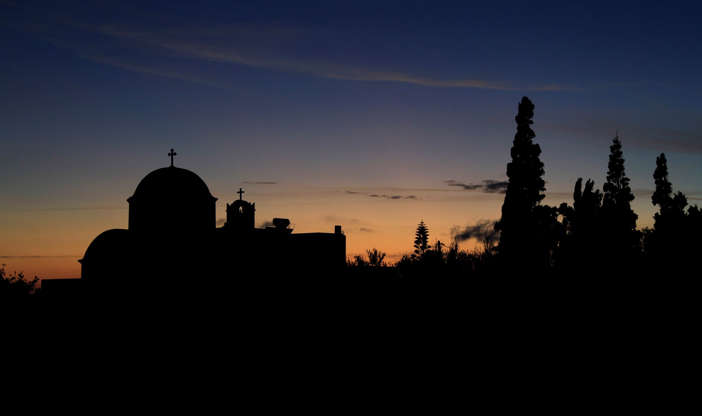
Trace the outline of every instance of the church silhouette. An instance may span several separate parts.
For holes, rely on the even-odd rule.
[[[145,176],[128,199],[129,209],[128,228],[107,230],[96,237],[88,247],[81,260],[81,279],[67,279],[45,280],[42,289],[49,295],[79,291],[105,295],[162,292],[172,290],[196,290],[205,286],[221,288],[239,288],[289,285],[300,280],[331,279],[343,269],[346,261],[346,239],[340,225],[336,225],[333,233],[293,233],[288,219],[274,218],[271,226],[255,228],[255,204],[243,199],[244,189],[239,189],[239,198],[226,206],[226,221],[222,227],[216,227],[216,199],[210,192],[206,183],[192,171],[174,166],[175,151],[169,151],[171,166],[158,169]]]

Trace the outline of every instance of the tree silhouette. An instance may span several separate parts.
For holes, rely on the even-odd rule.
[[[439,240],[437,240],[434,246],[434,250],[440,254],[443,255],[443,249],[445,246],[446,245]]]
[[[682,192],[673,193],[673,187],[668,178],[667,158],[662,152],[656,159],[656,168],[653,175],[656,187],[651,199],[653,205],[659,207],[659,212],[654,214],[654,229],[646,240],[646,252],[659,266],[663,264],[671,265],[681,263],[683,256],[687,257],[687,252],[690,246],[688,239],[690,229],[686,226],[687,218],[685,211],[687,204],[687,199]]]
[[[384,260],[387,254],[375,248],[369,250],[367,250],[368,264],[372,267],[382,267],[384,264]]]
[[[421,220],[417,227],[415,234],[414,247],[414,257],[420,257],[427,251],[429,247],[428,243],[429,237],[429,231],[423,220]]]
[[[605,248],[604,252],[605,260],[614,265],[623,265],[627,262],[633,261],[640,249],[640,234],[636,229],[636,221],[638,217],[631,208],[631,202],[635,199],[629,185],[630,179],[626,176],[621,142],[617,134],[613,140],[610,151],[606,181],[603,186],[602,213],[602,224],[604,228],[602,237]]]
[[[685,245],[685,250],[687,254],[687,260],[688,266],[692,266],[697,261],[697,257],[702,250],[702,241],[699,236],[702,235],[702,210],[696,205],[692,206],[688,207],[685,225],[686,236]]]
[[[685,214],[684,210],[687,205],[687,199],[681,191],[673,195],[672,185],[668,178],[668,174],[667,161],[664,153],[661,153],[656,160],[656,168],[653,175],[656,187],[655,191],[652,196],[652,203],[659,206],[659,213],[654,214],[654,218],[657,224],[661,222],[657,228],[665,225],[666,220],[675,221],[679,221],[683,218]]]
[[[544,197],[545,185],[544,176],[544,166],[540,159],[541,148],[538,144],[533,143],[535,134],[531,127],[534,110],[534,105],[527,97],[523,97],[519,105],[517,114],[515,118],[517,129],[511,150],[511,161],[507,166],[508,184],[502,209],[502,216],[495,228],[500,231],[499,253],[506,259],[504,261],[516,267],[525,266],[541,261],[541,249],[534,242],[534,237],[538,232],[534,210]]]
[[[601,233],[600,214],[603,195],[599,190],[594,189],[594,181],[588,179],[583,190],[582,183],[582,178],[578,178],[574,188],[573,198],[574,202],[572,207],[564,203],[559,208],[559,212],[563,217],[563,223],[565,235],[562,243],[560,255],[560,268],[565,269],[569,272],[579,272],[586,273],[597,267],[599,240]]]
[[[387,254],[381,251],[376,248],[366,250],[367,260],[362,255],[358,255],[354,256],[354,260],[347,263],[347,266],[359,268],[363,269],[369,267],[377,268],[386,266],[384,262]]]

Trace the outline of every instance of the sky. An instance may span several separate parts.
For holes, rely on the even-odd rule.
[[[702,35],[700,2],[604,2],[280,1],[138,1],[65,1],[0,0],[0,262],[9,270],[42,277],[79,277],[78,260],[100,231],[127,226],[127,200],[146,173],[169,164],[168,150],[176,148],[176,165],[193,171],[203,178],[218,201],[217,218],[224,218],[224,204],[238,198],[235,192],[242,186],[245,198],[256,203],[258,226],[275,217],[289,217],[296,232],[332,232],[335,224],[344,226],[349,256],[377,247],[394,259],[412,250],[413,233],[420,219],[428,224],[431,241],[450,242],[452,229],[499,218],[503,196],[497,184],[506,180],[505,169],[515,131],[514,118],[520,98],[527,95],[536,105],[533,127],[546,169],[547,204],[570,202],[577,177],[592,178],[600,188],[605,178],[609,146],[616,132],[620,135],[641,228],[652,224],[651,196],[656,155],[665,151],[672,182],[694,204],[702,198]]]

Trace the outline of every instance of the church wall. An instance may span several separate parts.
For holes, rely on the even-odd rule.
[[[346,238],[344,234],[322,233],[307,233],[303,234],[294,234],[290,235],[290,249],[294,258],[298,258],[305,262],[310,263],[310,266],[321,270],[340,270],[345,266],[346,260]]]
[[[184,232],[212,231],[216,226],[216,213],[215,198],[207,201],[171,200],[163,201],[156,201],[132,198],[129,203],[129,230],[137,232],[157,232],[170,234]]]

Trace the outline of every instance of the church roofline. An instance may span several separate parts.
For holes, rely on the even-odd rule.
[[[130,203],[137,197],[137,194],[133,194],[133,195],[127,198],[126,200],[129,204]],[[208,197],[211,198],[212,201],[216,201],[219,199],[210,194]]]

